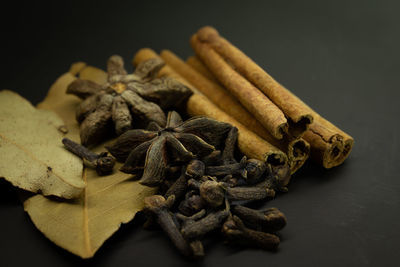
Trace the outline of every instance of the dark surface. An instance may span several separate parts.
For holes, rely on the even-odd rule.
[[[82,61],[103,68],[108,57],[115,53],[121,54],[128,62],[139,48],[150,47],[158,51],[165,48],[172,50],[184,58],[193,54],[187,40],[202,25],[213,25],[228,39],[235,44],[318,112],[354,137],[355,145],[350,156],[342,166],[327,171],[310,163],[293,176],[288,194],[281,195],[266,205],[279,207],[288,217],[288,225],[281,233],[282,241],[278,252],[274,253],[250,249],[238,250],[227,247],[213,238],[206,247],[206,258],[195,265],[218,266],[266,265],[271,266],[396,266],[400,244],[400,180],[398,176],[399,148],[399,74],[400,21],[398,1],[355,1],[251,1],[217,1],[194,4],[189,1],[149,1],[118,3],[110,2],[93,4],[64,2],[47,10],[43,6],[18,4],[10,9],[2,9],[3,13],[12,14],[11,18],[2,17],[2,75],[0,87],[14,90],[36,104],[45,96],[50,85],[76,61]],[[36,229],[23,209],[12,186],[0,180],[0,266],[15,265],[68,266],[88,263],[100,266],[182,266],[187,264],[161,233],[141,230],[139,219],[123,226],[97,253],[93,259],[84,261],[51,243]]]

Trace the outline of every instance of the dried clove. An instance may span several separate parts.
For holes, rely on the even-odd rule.
[[[204,182],[202,181],[201,181],[193,179],[189,179],[187,183],[189,188],[194,189],[195,189],[199,190],[201,185]]]
[[[247,178],[247,169],[246,171],[247,159],[245,155],[239,163],[226,164],[218,166],[210,166],[206,167],[206,174],[212,176],[225,176],[230,174],[231,175],[239,175],[244,178]]]
[[[270,208],[263,211],[256,210],[246,207],[239,205],[232,208],[232,213],[236,215],[243,221],[245,225],[255,230],[260,231],[271,233],[276,232],[280,230],[286,226],[287,221],[285,215],[276,208]]]
[[[280,241],[279,237],[273,234],[257,231],[246,228],[240,218],[234,215],[227,220],[224,224],[222,228],[222,232],[226,238],[229,243],[238,245],[242,245],[252,247],[256,247],[261,248],[267,250],[276,250],[279,245]]]
[[[165,198],[167,198],[172,195],[176,196],[175,197],[175,199],[180,199],[185,194],[187,187],[187,180],[186,169],[184,168],[183,167],[182,172],[178,179],[172,184],[164,195]]]
[[[237,163],[234,157],[234,152],[237,142],[238,134],[238,130],[236,127],[232,127],[232,128],[229,132],[227,137],[225,141],[225,145],[224,149],[222,153],[222,162],[225,164],[230,164]]]
[[[188,178],[199,179],[204,176],[205,170],[205,165],[202,161],[198,160],[193,160],[187,165],[186,169],[186,173],[185,173]]]
[[[232,201],[254,201],[275,197],[275,190],[281,190],[287,174],[284,168],[276,169],[260,160],[243,157],[239,163],[234,156],[237,139],[237,129],[229,125],[216,123],[201,117],[196,117],[184,122],[176,112],[169,112],[165,128],[154,122],[150,123],[147,128],[140,133],[130,130],[120,136],[115,144],[107,149],[126,159],[122,170],[131,172],[143,170],[142,184],[159,186],[158,193],[164,195],[164,200],[173,197],[176,201],[175,205],[170,204],[167,209],[169,213],[168,225],[174,230],[169,230],[171,234],[178,229],[181,234],[174,243],[183,254],[192,257],[199,258],[204,256],[204,247],[201,238],[210,232],[221,228],[228,240],[233,243],[270,249],[276,248],[279,243],[279,238],[271,233],[278,231],[286,225],[286,217],[278,210],[273,208],[263,211],[259,211],[240,206],[234,206],[233,210],[234,216],[230,213],[230,205]],[[225,202],[225,209],[221,208]]]
[[[190,247],[186,240],[184,239],[175,222],[169,210],[172,206],[175,199],[175,197],[171,196],[166,199],[162,196],[158,195],[153,195],[145,198],[144,203],[145,204],[144,208],[145,212],[148,212],[152,214],[156,217],[158,223],[171,240],[176,247],[183,255],[187,256],[191,256],[192,252]]]
[[[193,239],[197,239],[214,230],[221,226],[226,218],[230,215],[229,204],[227,206],[224,210],[215,211],[210,213],[206,216],[200,219],[195,221],[191,220],[190,223],[185,223],[181,230],[182,235],[189,240]]]
[[[250,201],[261,200],[267,198],[272,198],[275,196],[275,192],[273,189],[260,187],[256,186],[239,186],[237,187],[227,187],[226,191],[227,197],[229,200],[234,201]]]
[[[224,203],[225,197],[225,191],[221,185],[221,184],[215,181],[209,180],[204,182],[200,185],[199,191],[200,189],[200,195],[207,203],[210,207],[215,208],[220,206]]]
[[[287,191],[286,185],[287,186],[289,182],[291,177],[291,173],[290,168],[288,165],[278,165],[280,166],[276,166],[272,167],[272,173],[276,178],[276,182],[279,188],[285,188],[282,190]]]
[[[206,205],[205,201],[203,199],[200,195],[196,194],[195,191],[189,191],[186,195],[184,200],[180,203],[178,208],[179,212],[186,216],[191,216],[196,213],[203,209]]]
[[[265,180],[255,185],[256,186],[262,188],[267,188],[275,190],[273,191],[283,192],[287,192],[288,190],[286,186],[288,183],[290,179],[290,170],[289,166],[285,165],[281,166],[278,166],[274,167],[268,166],[266,173],[267,173]]]
[[[262,177],[265,172],[267,168],[266,164],[262,161],[257,159],[248,159],[246,165],[247,177],[247,183],[250,184],[254,184],[261,181],[260,180],[264,177]]]
[[[204,252],[204,248],[202,242],[199,240],[194,240],[189,243],[189,247],[190,246],[192,252],[192,256],[194,259],[198,259],[203,258],[205,254]]]
[[[111,173],[115,164],[115,160],[113,157],[109,156],[107,152],[103,152],[99,154],[94,153],[85,147],[67,138],[62,138],[62,142],[66,148],[68,150],[81,158],[87,162],[89,166],[94,167],[99,175],[105,175]]]
[[[185,227],[189,224],[193,223],[195,221],[200,219],[205,216],[206,212],[204,209],[203,209],[198,212],[190,216],[186,216],[180,213],[176,213],[176,218],[182,221],[183,228],[184,227]],[[194,239],[196,240],[191,240],[189,244],[192,250],[193,256],[195,258],[200,258],[204,257],[204,250],[202,242],[198,239]]]

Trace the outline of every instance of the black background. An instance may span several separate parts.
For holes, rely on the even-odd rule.
[[[355,145],[351,155],[342,166],[330,170],[308,163],[292,179],[288,192],[265,205],[279,207],[287,216],[289,225],[281,232],[282,240],[279,250],[275,253],[256,250],[235,250],[212,238],[206,245],[206,258],[194,265],[217,266],[267,265],[272,266],[396,266],[400,242],[400,179],[397,174],[399,158],[399,91],[400,1],[361,1],[173,1],[85,2],[55,1],[50,5],[18,3],[11,7],[2,7],[1,61],[2,69],[0,88],[14,90],[36,104],[45,97],[47,90],[57,77],[67,71],[71,63],[81,60],[103,69],[108,56],[119,53],[129,62],[136,51],[144,46],[157,50],[170,49],[184,58],[192,54],[188,39],[200,26],[213,25],[229,40],[245,52],[277,79],[321,114],[354,137]],[[81,264],[92,264],[100,266],[182,266],[188,264],[161,233],[142,230],[138,219],[124,226],[107,241],[91,260],[82,260],[51,243],[36,229],[23,209],[12,186],[2,180],[0,184],[0,265],[17,265],[67,266]]]

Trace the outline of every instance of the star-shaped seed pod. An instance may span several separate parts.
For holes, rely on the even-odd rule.
[[[147,130],[130,130],[118,137],[114,144],[105,148],[119,161],[125,162],[120,171],[128,173],[136,173],[143,170],[143,174],[140,183],[149,186],[157,186],[163,181],[166,169],[172,165],[187,162],[194,158],[201,158],[216,150],[214,149],[220,146],[223,139],[232,127],[230,124],[221,122],[205,117],[194,117],[183,122],[178,113],[169,111],[166,127],[163,128],[155,123],[151,123]]]
[[[159,71],[164,65],[163,61],[159,59],[151,59],[140,63],[132,74],[128,74],[124,67],[123,59],[117,55],[109,57],[107,64],[108,81],[104,84],[100,85],[92,81],[81,79],[77,79],[70,84],[67,89],[67,94],[73,94],[85,100],[77,107],[76,118],[80,125],[80,131],[81,143],[86,146],[94,145],[99,143],[114,132],[119,135],[132,128],[141,127],[151,122],[155,122],[163,127],[166,125],[166,116],[162,109],[168,109],[178,106],[193,93],[188,88],[174,79],[166,77],[155,78]]]

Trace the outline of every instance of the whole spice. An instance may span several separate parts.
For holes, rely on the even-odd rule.
[[[245,224],[247,226],[255,230],[260,231],[271,233],[276,232],[280,230],[286,226],[287,222],[285,215],[276,208],[271,208],[261,211],[253,209],[244,206],[239,205],[232,207],[232,213],[238,216]]]
[[[200,91],[211,101],[222,110],[234,118],[248,129],[258,135],[265,140],[278,148],[287,154],[291,168],[293,173],[303,165],[309,155],[310,149],[309,145],[303,138],[295,139],[286,137],[280,140],[277,139],[266,130],[255,118],[255,117],[242,106],[231,93],[230,93],[221,85],[216,80],[214,76],[200,60],[196,57],[190,57],[186,63],[175,54],[168,50],[163,50],[160,54],[163,60],[177,72]]]
[[[182,227],[181,232],[184,237],[190,240],[199,238],[221,226],[226,218],[228,217],[230,213],[228,209],[218,211],[209,213],[209,214],[201,219],[194,221],[190,223],[187,223]]]
[[[193,160],[188,163],[186,167],[182,168],[182,171],[180,176],[169,188],[165,194],[164,197],[168,197],[171,195],[175,195],[175,199],[180,199],[185,193],[188,186],[188,179],[200,179],[204,174],[205,170],[205,166],[203,162],[199,160]]]
[[[196,34],[191,39],[191,44],[196,53],[213,73],[217,78],[230,92],[276,139],[282,139],[284,135],[288,133],[289,124],[282,111],[267,97],[252,84],[231,68],[227,62],[206,43],[203,43]]]
[[[205,165],[203,161],[197,160],[193,160],[187,165],[185,174],[190,178],[196,179],[200,179],[205,173]]]
[[[140,122],[146,123],[153,121],[162,126],[166,125],[166,117],[162,109],[166,109],[178,105],[190,95],[191,91],[184,85],[171,78],[154,78],[159,70],[164,64],[162,60],[158,59],[153,59],[143,62],[138,66],[133,74],[127,74],[125,69],[123,60],[120,56],[114,55],[108,59],[107,65],[108,81],[104,84],[100,85],[91,81],[80,79],[75,80],[68,86],[67,93],[75,95],[85,100],[78,107],[76,115],[77,119],[81,124],[80,129],[81,141],[83,145],[93,145],[103,141],[106,137],[112,133],[112,127],[118,136],[133,127],[132,122],[137,118],[136,122],[140,126]]]
[[[98,175],[106,175],[111,173],[115,164],[115,160],[113,157],[109,156],[107,152],[103,152],[99,154],[94,153],[85,147],[67,138],[62,138],[62,142],[66,148],[68,150],[74,154],[85,160],[84,162],[88,163],[88,165],[95,168]]]
[[[215,77],[200,60],[197,56],[193,55],[195,56],[190,56],[186,59],[186,63],[194,69],[198,71],[200,73],[206,78],[211,81],[215,83],[218,83],[218,81]],[[159,54],[163,57],[161,58],[164,58],[163,52],[165,55],[165,51],[170,52],[169,50],[164,50]],[[174,65],[173,67],[173,64],[169,62],[165,62],[170,65],[175,69],[176,69]],[[189,82],[191,81],[188,78]],[[182,76],[184,76],[183,73]]]
[[[230,130],[231,126],[228,124],[204,117],[194,117],[182,123],[180,117],[176,112],[170,112],[168,116],[166,127],[156,131],[130,130],[119,137],[113,145],[106,147],[118,160],[122,160],[126,159],[121,171],[129,173],[134,173],[138,168],[144,168],[143,175],[140,182],[141,184],[151,186],[157,186],[165,179],[164,174],[169,162],[188,162],[196,156],[200,158],[209,154],[215,150],[215,146],[219,146],[221,138]],[[129,156],[125,158],[127,148],[131,150]],[[145,156],[144,166],[140,166],[141,160]]]
[[[258,135],[265,140],[278,148],[287,154],[288,158],[288,162],[290,166],[292,174],[298,170],[304,163],[308,159],[310,151],[310,145],[302,138],[295,138],[295,139],[286,137],[280,140],[276,139],[223,87],[218,82],[213,75],[201,61],[196,57],[189,57],[186,63],[170,51],[165,49],[161,54],[162,59],[176,71],[196,87],[216,105],[225,112],[233,117],[247,128]]]
[[[205,155],[200,156],[193,153],[194,159],[184,162],[179,161],[173,156],[169,157],[168,165],[175,166],[183,165],[181,175],[171,183],[171,178],[163,177],[162,187],[169,186],[168,190],[162,189],[166,196],[181,196],[186,189],[185,197],[170,208],[171,212],[176,214],[176,218],[181,222],[179,227],[183,237],[192,249],[192,255],[203,256],[204,252],[202,242],[202,237],[221,228],[232,216],[230,209],[231,204],[245,203],[257,200],[265,200],[275,196],[275,191],[283,191],[290,176],[290,168],[282,152],[283,159],[277,154],[270,153],[266,158],[265,153],[271,152],[260,142],[251,142],[257,140],[249,137],[250,132],[245,127],[231,119],[224,120],[229,117],[208,103],[204,104],[202,95],[196,93],[189,98],[187,105],[187,110],[200,108],[202,113],[196,113],[210,116],[215,118],[215,112],[222,115],[217,118],[227,122],[235,122],[235,127],[229,127],[210,138],[209,133],[217,133],[215,130],[206,131],[207,135],[203,133],[199,135],[205,141],[214,146],[214,150]],[[256,245],[271,249],[277,247],[280,239],[275,235],[240,227],[241,234],[245,234],[244,239],[248,242],[254,241]],[[135,57],[136,63],[155,56],[151,50],[143,49]],[[239,151],[235,151],[237,146],[247,148],[246,152],[251,151],[248,155],[257,155],[257,158],[242,157],[240,161],[236,161],[236,156],[240,156]],[[184,81],[173,73],[166,65],[160,70],[160,74],[170,75]],[[146,129],[159,133],[166,130],[153,123]],[[174,132],[177,127],[186,123],[177,121],[176,126],[166,128]],[[276,223],[276,230],[279,224],[277,218],[272,224],[271,229]],[[120,151],[124,151],[124,144],[120,143]],[[173,154],[171,150],[166,149],[166,154]],[[248,216],[251,223],[252,217]],[[195,135],[199,134],[196,129]],[[136,142],[132,140],[131,144]]]
[[[289,91],[277,82],[253,61],[237,48],[228,41],[219,35],[219,34],[213,27],[202,27],[197,33],[198,42],[208,45],[218,53],[223,58],[231,63],[235,70],[246,78],[265,94],[274,103],[283,111],[290,120],[290,126],[292,135],[297,136],[301,136],[308,127],[313,121],[313,117],[311,109],[303,103]]]
[[[185,168],[182,168],[182,170],[181,174],[177,180],[170,186],[164,195],[165,198],[167,198],[172,195],[176,196],[175,197],[175,199],[179,199],[184,196],[185,193],[187,188],[187,176],[185,172]]]
[[[191,216],[197,213],[205,208],[206,204],[206,203],[202,197],[194,191],[189,191],[186,195],[184,200],[179,204],[178,209],[180,213],[186,216]]]
[[[199,188],[200,194],[201,197],[206,201],[208,205],[214,208],[221,206],[224,202],[225,198],[225,192],[221,185],[217,182],[212,180],[209,180],[202,183]]]
[[[144,210],[150,213],[155,216],[158,223],[171,240],[176,247],[183,255],[188,256],[192,255],[190,247],[186,240],[184,239],[175,222],[169,210],[175,200],[174,196],[171,196],[166,199],[162,196],[158,195],[153,195],[145,198],[144,203],[145,203]]]
[[[232,216],[225,222],[222,228],[222,232],[229,243],[237,245],[241,245],[261,248],[267,250],[276,250],[280,242],[279,237],[273,234],[252,230],[246,227],[240,219],[240,218],[236,216]]]
[[[212,66],[206,62],[210,60],[209,55],[200,55],[201,51],[195,48],[199,45],[205,45],[205,51],[209,47],[220,56],[230,63],[235,70],[245,77],[260,90],[280,108],[289,119],[289,128],[294,129],[291,132],[293,136],[299,136],[304,134],[304,139],[311,144],[311,157],[326,168],[330,168],[341,164],[348,156],[352,148],[354,141],[352,137],[338,128],[309,107],[292,93],[277,82],[272,77],[241,51],[219,35],[217,31],[211,27],[202,27],[192,40],[192,44],[196,51],[209,68],[216,74],[218,70],[212,70]]]
[[[240,151],[249,158],[254,158],[265,161],[273,165],[284,165],[288,164],[287,156],[280,150],[249,130],[242,124],[224,112],[216,106],[206,97],[194,91],[194,94],[187,100],[187,111],[190,116],[207,116],[214,119],[228,123],[229,123],[238,128],[239,131],[238,144]],[[135,65],[152,58],[159,58],[159,56],[153,51],[149,49],[141,49],[136,53],[133,61]],[[160,75],[162,75],[176,78],[183,83],[191,88],[194,88],[189,83],[168,66],[164,66],[160,71]]]
[[[235,187],[228,187],[227,190],[227,198],[233,201],[250,201],[261,200],[267,198],[271,198],[275,197],[275,190],[271,188],[267,188],[254,186],[239,186]]]

